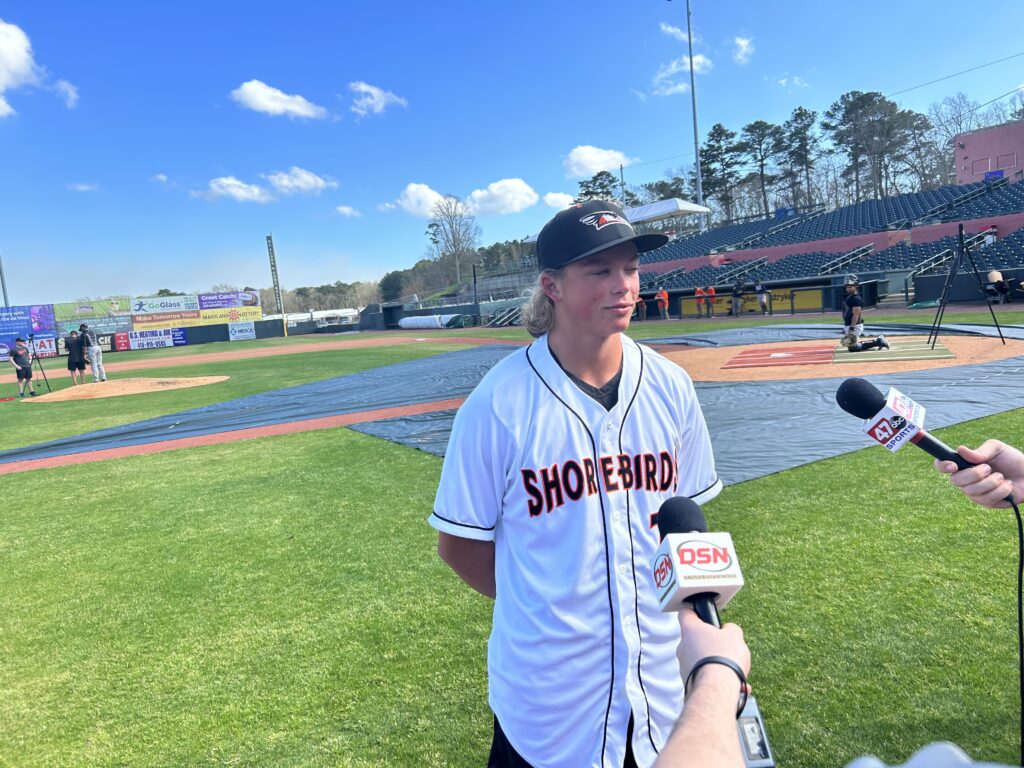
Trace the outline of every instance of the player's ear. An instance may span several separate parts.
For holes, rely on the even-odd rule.
[[[540,284],[543,291],[550,300],[557,303],[562,297],[560,282],[556,276],[548,271],[544,271],[540,277]]]

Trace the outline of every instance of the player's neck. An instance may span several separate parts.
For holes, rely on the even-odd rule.
[[[564,369],[588,384],[598,388],[603,386],[620,371],[622,363],[622,348],[621,335],[617,333],[605,337],[597,336],[577,336],[562,332],[556,327],[548,335],[547,344]]]

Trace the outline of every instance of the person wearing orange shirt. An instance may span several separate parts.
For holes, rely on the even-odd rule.
[[[712,320],[715,316],[715,311],[716,291],[713,285],[709,285],[706,290],[706,298],[705,300],[707,308],[707,317]]]
[[[698,286],[695,290],[695,295],[698,319],[703,318],[704,312],[705,297],[706,293],[702,287]]]
[[[667,292],[662,285],[659,288],[655,295],[657,306],[662,320],[669,320],[668,308],[669,298]]]

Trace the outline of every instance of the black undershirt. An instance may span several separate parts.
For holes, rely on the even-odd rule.
[[[622,372],[621,363],[618,371],[606,384],[599,388],[584,381],[565,368],[552,351],[551,353],[553,358],[578,388],[597,402],[609,412],[618,402],[618,389]]]

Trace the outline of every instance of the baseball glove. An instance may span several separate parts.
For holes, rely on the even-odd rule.
[[[851,332],[843,337],[842,344],[848,348],[856,345],[859,341],[857,334]]]

